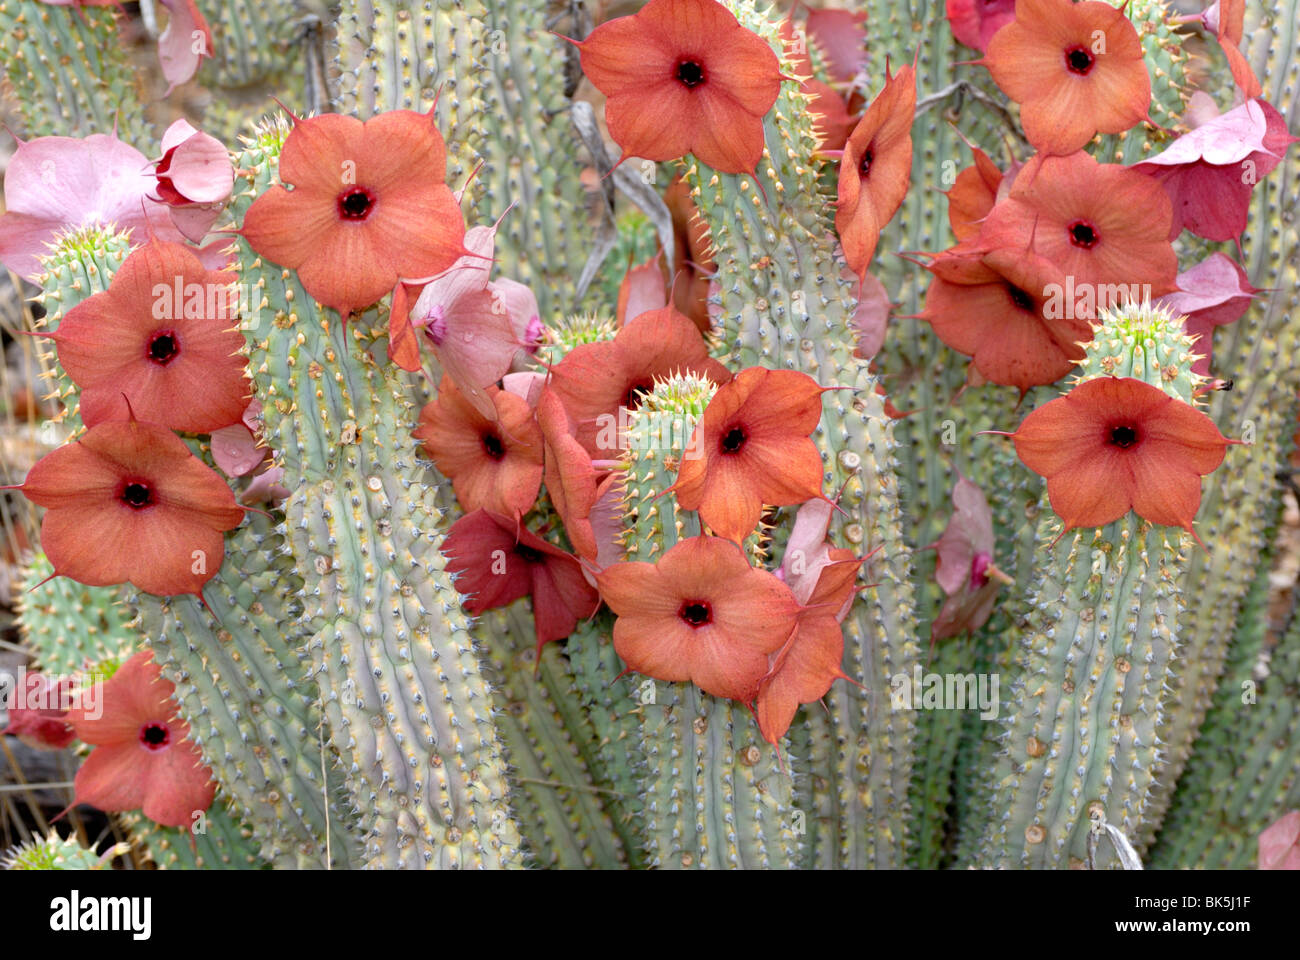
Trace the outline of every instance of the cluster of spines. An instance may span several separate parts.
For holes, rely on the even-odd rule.
[[[1207,378],[1193,371],[1193,364],[1199,356],[1196,339],[1185,334],[1183,326],[1184,317],[1173,313],[1169,308],[1144,302],[1120,304],[1102,311],[1093,331],[1093,340],[1084,346],[1085,356],[1080,363],[1076,384],[1102,377],[1134,378],[1157,387],[1188,404],[1197,403],[1197,397]]]
[[[129,845],[122,843],[116,844],[99,853],[92,849],[82,846],[75,836],[62,837],[53,829],[49,834],[15,845],[0,855],[0,868],[7,870],[87,870],[112,869],[111,862],[129,851]]]

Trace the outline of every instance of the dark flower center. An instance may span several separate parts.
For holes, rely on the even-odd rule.
[[[345,220],[362,221],[366,219],[373,208],[373,198],[368,192],[360,188],[353,188],[338,198],[338,208],[340,216]]]
[[[688,600],[682,604],[678,614],[679,618],[693,628],[699,628],[712,622],[712,614],[711,605],[705,600]]]
[[[859,162],[858,166],[861,177],[866,178],[869,174],[871,166],[874,160],[874,154],[871,149],[867,149],[863,154]]]
[[[1025,311],[1036,312],[1033,299],[1030,295],[1020,288],[1013,285],[1008,285],[1008,292],[1011,299],[1015,306]]]
[[[1065,51],[1065,62],[1070,71],[1079,75],[1087,75],[1095,64],[1095,59],[1089,50],[1082,46],[1075,46]]]
[[[155,503],[152,492],[148,485],[138,482],[133,482],[126,485],[119,498],[129,506],[135,509],[142,509]]]
[[[723,437],[720,444],[720,448],[722,452],[730,454],[738,453],[744,445],[747,438],[745,431],[741,427],[737,426],[730,429]]]
[[[527,562],[531,564],[536,564],[544,562],[544,556],[542,552],[523,544],[516,544],[514,549],[516,554],[521,557]]]
[[[487,433],[482,436],[483,446],[488,455],[492,460],[497,461],[504,459],[506,452],[503,444],[499,437],[493,433]]]
[[[161,365],[165,365],[178,356],[180,349],[178,339],[171,330],[154,334],[148,346],[148,353],[149,359]]]
[[[1093,225],[1084,220],[1079,220],[1070,224],[1068,228],[1071,244],[1086,249],[1090,249],[1099,241],[1099,237]]]
[[[705,82],[705,75],[703,67],[699,62],[691,59],[684,59],[677,64],[675,75],[678,81],[689,89],[694,89]]]
[[[1110,432],[1110,443],[1122,449],[1127,449],[1133,446],[1138,440],[1138,435],[1137,431],[1134,427],[1126,425],[1121,425],[1112,428]]]
[[[653,391],[653,383],[647,379],[643,379],[629,385],[624,398],[624,407],[629,411],[637,410],[645,398]]]
[[[170,730],[165,724],[151,723],[142,727],[140,733],[140,742],[147,748],[151,750],[159,750],[167,746],[170,741]]]

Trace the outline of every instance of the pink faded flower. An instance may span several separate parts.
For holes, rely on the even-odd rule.
[[[138,150],[110,135],[95,134],[82,139],[52,136],[20,141],[4,175],[5,214],[0,217],[0,262],[19,275],[36,282],[42,271],[37,257],[45,256],[58,233],[94,224],[132,231],[132,238],[137,244],[146,240],[149,227],[160,240],[182,241],[182,235],[170,221],[167,207],[149,198],[156,182],[147,159]]]
[[[159,0],[170,13],[168,25],[159,37],[158,44],[159,61],[163,74],[169,85],[164,97],[169,96],[174,88],[190,80],[196,72],[203,58],[213,57],[213,48],[210,28],[193,0]],[[87,6],[121,6],[119,0],[42,0],[50,5],[82,7]]]
[[[1261,832],[1258,838],[1258,870],[1300,870],[1300,809],[1288,813]]]
[[[1213,241],[1229,241],[1239,236],[1246,229],[1251,191],[1259,179],[1273,171],[1296,138],[1291,135],[1281,114],[1263,99],[1252,100],[1208,120],[1173,142],[1170,147],[1155,157],[1134,166],[1134,170],[1152,177],[1163,185],[1173,204],[1173,219],[1169,237],[1173,240],[1184,229]]]
[[[816,589],[823,570],[844,558],[835,558],[835,552],[826,539],[834,508],[830,500],[814,499],[806,502],[798,508],[777,576],[787,584],[800,605],[808,605]],[[841,607],[831,612],[840,623],[846,617],[853,598],[851,594]]]
[[[590,512],[588,520],[596,546],[595,558],[583,557],[583,575],[593,587],[597,586],[596,576],[612,565],[626,561],[626,549],[623,542],[626,525],[626,477],[619,472],[612,472],[604,477],[597,486],[595,503]]]
[[[1015,0],[946,0],[946,12],[954,37],[961,43],[976,50],[985,51],[994,34],[1004,26],[1015,20]]]
[[[545,327],[541,319],[536,297],[529,286],[509,278],[499,278],[489,283],[489,288],[507,313],[519,345],[512,363],[512,370],[525,371],[540,347],[545,334]]]
[[[538,404],[542,391],[546,384],[546,375],[535,371],[520,371],[507,374],[502,378],[502,389],[526,400],[530,407],[535,408]]]
[[[156,167],[157,186],[154,198],[168,205],[172,221],[185,237],[196,243],[201,242],[230,198],[234,184],[234,169],[226,148],[215,138],[199,131],[182,118],[172,123],[163,136],[161,145],[163,153]]]
[[[275,505],[289,497],[291,491],[281,485],[285,472],[284,468],[268,466],[260,472],[254,475],[240,496],[240,502],[246,505],[265,504]]]
[[[857,305],[849,324],[855,340],[854,356],[863,359],[872,359],[882,349],[888,326],[888,321],[893,305],[883,284],[868,272],[862,276]],[[844,267],[841,275],[847,280],[859,279],[850,268]]]
[[[169,95],[175,87],[188,82],[196,73],[203,59],[213,57],[213,47],[210,29],[194,0],[159,0],[170,13],[168,25],[158,39],[159,59],[163,74],[169,85],[165,96]]]
[[[67,707],[72,703],[74,682],[69,678],[54,680],[37,671],[20,671],[19,683],[12,688],[8,706],[8,723],[0,734],[14,736],[30,747],[41,750],[56,750],[66,748],[77,736],[67,721]]]
[[[265,460],[267,449],[258,440],[262,407],[260,401],[252,400],[246,408],[240,421],[234,424],[211,431],[210,440],[213,457],[218,467],[230,477],[244,476],[254,471]]]
[[[517,335],[505,296],[489,282],[496,227],[474,227],[465,232],[464,246],[473,256],[462,256],[447,270],[427,282],[408,311],[407,282],[399,284],[394,293],[390,321],[389,357],[406,370],[419,369],[419,345],[421,341],[433,349],[444,371],[453,381],[469,403],[485,417],[495,422],[497,409],[485,390],[507,373],[525,340]],[[517,292],[507,294],[518,300]]]
[[[935,546],[938,552],[935,575],[947,598],[932,626],[932,642],[979,629],[991,616],[1000,584],[1012,582],[993,564],[994,540],[991,512],[983,493],[974,483],[959,475],[952,496],[954,512],[944,533]]]
[[[1184,333],[1198,339],[1193,350],[1201,356],[1193,364],[1194,373],[1209,375],[1214,327],[1234,323],[1243,316],[1258,290],[1249,283],[1244,269],[1224,254],[1216,252],[1197,265],[1177,276],[1178,291],[1156,299],[1155,305],[1170,308],[1175,316],[1185,315]]]

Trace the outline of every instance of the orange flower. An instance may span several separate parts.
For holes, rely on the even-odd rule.
[[[683,508],[699,511],[701,519],[718,535],[738,543],[758,525],[764,503],[779,506],[800,503],[821,496],[824,469],[818,449],[810,436],[821,420],[821,386],[802,372],[750,367],[717,390],[696,427],[689,449],[703,451],[701,456],[684,458],[674,484],[670,488]]]
[[[370,305],[394,288],[400,278],[425,278],[449,269],[463,252],[464,225],[459,205],[445,180],[446,148],[430,114],[397,109],[363,121],[336,113],[295,121],[279,159],[280,180],[294,190],[278,184],[256,199],[246,214],[241,232],[255,252],[281,266],[296,270],[306,293],[344,316]]]
[[[856,579],[862,560],[847,549],[831,549],[829,553],[830,563],[822,569],[804,610],[800,610],[795,631],[789,640],[771,660],[771,666],[757,693],[754,709],[764,739],[775,745],[786,732],[800,704],[815,702],[825,696],[836,679],[851,679],[842,672],[843,638],[841,620],[835,612],[851,602],[856,588]]]
[[[537,401],[537,421],[544,440],[545,463],[544,477],[548,494],[562,522],[577,556],[594,561],[598,552],[598,545],[590,517],[597,501],[599,476],[588,453],[575,438],[573,424],[557,394],[550,390],[543,390]]]
[[[972,148],[975,164],[959,172],[952,187],[947,193],[949,223],[954,235],[959,241],[970,239],[978,235],[982,223],[994,206],[1005,176],[991,158],[978,148]]]
[[[1098,133],[1120,133],[1147,118],[1152,93],[1138,33],[1123,12],[1098,0],[1074,3],[1069,0],[1016,0],[1015,19],[992,36],[982,61],[1004,93],[1021,105],[1021,119],[1027,139],[1043,154],[1067,155],[1083,148]]]
[[[1046,478],[1049,498],[1055,512],[1065,521],[1065,529],[1107,525],[1132,510],[1152,523],[1181,527],[1196,535],[1191,526],[1201,500],[1200,478],[1219,467],[1229,443],[1205,414],[1141,380],[1112,378],[1088,380],[1031,413],[1012,436],[1020,459],[1027,467]]]
[[[707,694],[751,702],[768,671],[769,655],[782,648],[795,628],[799,606],[787,586],[769,572],[753,569],[735,544],[713,537],[694,537],[679,542],[654,563],[615,563],[596,577],[604,600],[618,617],[613,630],[614,648],[631,670],[667,682],[692,681]]]
[[[644,313],[664,308],[669,305],[667,276],[662,251],[658,251],[645,263],[633,267],[630,262],[618,291],[615,314],[615,325],[620,327],[630,318],[634,318]]]
[[[81,415],[87,426],[128,417],[128,404],[141,419],[185,432],[207,433],[239,422],[248,403],[250,385],[245,375],[244,339],[237,329],[238,307],[232,285],[234,273],[208,271],[191,250],[179,244],[151,241],[128,256],[106,290],[93,295],[70,310],[51,337],[57,345],[59,360],[68,376],[81,388]]]
[[[465,398],[449,377],[443,376],[436,400],[422,408],[419,427],[411,435],[422,442],[438,470],[452,482],[457,499],[466,513],[482,508],[516,518],[527,512],[535,503],[542,479],[542,436],[526,400],[512,393],[489,386],[487,396],[495,406],[497,417],[495,423],[482,416]]]
[[[158,595],[199,594],[204,584],[218,572],[224,556],[223,532],[240,525],[244,512],[236,506],[233,493],[219,475],[196,459],[182,440],[165,427],[133,421],[113,421],[93,426],[77,441],[56,449],[32,467],[20,489],[30,501],[48,509],[41,524],[41,541],[56,574],[96,587],[130,582],[145,592]]]
[[[83,707],[70,710],[67,717],[81,740],[95,746],[75,777],[75,802],[114,812],[140,809],[147,818],[166,826],[189,828],[194,824],[194,814],[210,808],[217,789],[196,745],[189,740],[189,726],[177,716],[173,684],[163,676],[150,651],[132,655],[102,687],[102,716],[91,717]]]
[[[1064,278],[1049,261],[1032,253],[1015,253],[1000,249],[978,260],[951,255],[940,256],[926,268],[936,275],[927,291],[924,311],[917,316],[931,324],[938,337],[951,348],[972,357],[976,369],[989,381],[1018,387],[1024,394],[1031,386],[1053,383],[1069,372],[1084,355],[1078,344],[1092,340],[1091,311],[1085,316],[1076,316],[1073,310],[1053,310],[1049,289],[1065,289]]]
[[[620,328],[613,340],[582,344],[569,351],[552,371],[552,385],[575,423],[578,440],[594,459],[616,458],[621,450],[622,412],[637,409],[643,395],[653,389],[655,380],[680,372],[696,373],[720,384],[731,378],[728,370],[709,356],[708,346],[693,322],[669,306],[635,317]]]
[[[613,19],[597,27],[579,47],[582,68],[588,79],[606,96],[606,121],[610,135],[627,155],[665,162],[692,152],[700,161],[723,173],[747,173],[755,171],[764,146],[763,120],[779,94],[782,77],[778,57],[767,42],[739,24],[734,15],[715,0],[651,0],[635,15]]]
[[[849,267],[860,277],[866,274],[883,228],[900,208],[909,186],[912,157],[911,127],[916,105],[915,73],[913,67],[905,66],[890,78],[849,136],[840,165],[835,226]]]
[[[1174,292],[1178,260],[1168,238],[1173,215],[1171,201],[1151,178],[1122,165],[1100,164],[1083,151],[1065,157],[1035,157],[1019,172],[1007,198],[991,209],[976,241],[965,241],[958,250],[973,249],[985,253],[998,250],[1019,254],[1031,251],[1051,262],[1071,281],[1073,290],[1096,309],[1130,300],[1137,301]],[[1092,314],[1087,308],[1075,316]]]

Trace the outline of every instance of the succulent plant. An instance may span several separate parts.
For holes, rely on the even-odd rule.
[[[983,5],[849,0],[834,17],[737,0],[650,0],[631,15],[593,23],[596,5],[535,0],[347,0],[327,14],[288,1],[199,0],[193,63],[162,62],[169,95],[193,122],[161,132],[152,76],[116,44],[120,11],[0,0],[7,77],[24,141],[9,170],[0,251],[38,290],[62,446],[18,487],[48,511],[22,614],[25,642],[46,674],[93,678],[148,649],[173,716],[141,741],[160,752],[182,731],[213,783],[196,827],[131,814],[120,821],[163,868],[780,868],[1245,866],[1260,832],[1300,804],[1294,731],[1298,625],[1270,632],[1266,592],[1297,420],[1300,254],[1294,202],[1298,5],[1288,0],[1180,19],[1163,0],[1021,0],[1010,23],[982,23]],[[14,857],[47,868],[80,857],[51,840]],[[96,217],[91,200],[108,196],[136,219]],[[244,361],[244,381],[222,385],[231,354]],[[1049,21],[1083,38],[1063,48]]]

